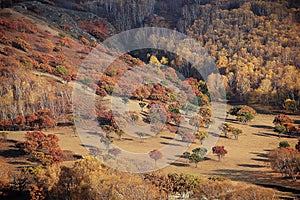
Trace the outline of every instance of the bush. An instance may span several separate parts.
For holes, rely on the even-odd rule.
[[[285,148],[290,147],[290,144],[286,141],[281,141],[279,144],[279,148]]]
[[[277,132],[279,133],[277,134],[285,133],[286,131],[286,127],[280,124],[277,124],[275,127],[274,131]]]
[[[59,75],[66,76],[70,75],[69,74],[69,73],[65,66],[59,65],[57,67],[56,65],[55,73]]]
[[[20,38],[18,38],[12,42],[12,46],[15,48],[19,49],[26,52],[28,51],[29,48],[30,50],[30,44],[24,40]]]

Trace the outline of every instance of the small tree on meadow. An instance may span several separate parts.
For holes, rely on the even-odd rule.
[[[208,132],[206,131],[200,131],[200,130],[195,133],[195,138],[199,140],[202,146],[204,139],[208,137]]]
[[[4,142],[7,142],[7,137],[9,133],[10,132],[2,131],[4,132],[0,132],[0,133],[2,137]]]
[[[122,129],[117,128],[115,131],[115,133],[118,135],[118,139],[121,140],[122,139],[122,135],[126,134],[125,133]]]
[[[285,126],[280,124],[276,124],[274,131],[277,132],[278,132],[278,137],[280,137],[280,135],[285,133],[286,131],[286,127]]]
[[[228,133],[232,131],[233,128],[230,124],[226,123],[222,123],[219,127],[220,131],[221,130],[225,137],[228,137]]]
[[[76,136],[76,130],[77,132],[76,126],[72,126],[71,128],[73,132],[74,136]]]
[[[138,121],[139,117],[137,114],[133,114],[132,113],[131,118],[134,124],[135,123]]]
[[[228,150],[225,150],[224,146],[215,146],[211,149],[213,150],[213,154],[216,154],[218,157],[219,162],[223,156],[224,157],[228,152],[226,151]]]
[[[155,166],[156,168],[156,164],[157,160],[161,159],[163,156],[163,154],[157,149],[155,149],[149,152],[149,154],[150,158],[154,160],[155,162]]]
[[[233,128],[232,132],[236,140],[238,140],[238,136],[242,134],[242,130],[237,128]]]
[[[141,108],[143,112],[144,110],[144,106],[145,108],[146,104],[145,102],[140,102],[139,105]]]
[[[198,164],[198,163],[203,160],[204,160],[205,156],[207,152],[207,149],[202,147],[198,147],[200,148],[196,148],[192,150],[192,154],[190,154],[189,158],[190,162],[194,162],[195,164],[196,169]]]
[[[146,135],[146,133],[142,132],[136,132],[136,134],[140,137],[140,141],[143,142],[144,138]]]
[[[288,111],[295,112],[297,109],[298,105],[296,100],[286,99],[285,102],[285,109]]]

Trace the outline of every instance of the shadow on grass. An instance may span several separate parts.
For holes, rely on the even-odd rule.
[[[251,164],[236,164],[239,166],[253,168],[263,168],[266,166],[261,165]]]
[[[263,125],[250,125],[251,127],[258,128],[267,129],[274,130],[274,127],[273,126]]]
[[[172,137],[165,136],[160,136],[160,138],[171,140],[175,139]]]
[[[252,154],[262,158],[268,158],[268,154],[264,153],[256,152],[249,152]]]
[[[297,138],[300,136],[297,134],[280,134],[280,137],[278,137],[278,134],[276,133],[272,133],[261,132],[257,133],[252,134],[254,135],[266,137],[271,137],[284,138]]]
[[[183,145],[173,143],[165,142],[160,142],[160,144],[174,146],[181,146]]]
[[[23,161],[10,161],[7,163],[15,165],[26,165],[30,164],[30,163]]]
[[[187,163],[176,162],[173,162],[168,164],[171,164],[169,165],[180,167],[186,167],[191,165]]]
[[[242,181],[246,182],[251,183],[265,187],[279,190],[279,191],[292,193],[292,194],[297,196],[300,197],[300,192],[299,185],[291,183],[292,184],[285,185],[284,182],[290,180],[286,180],[283,178],[276,178],[276,181],[271,175],[270,177],[267,173],[260,171],[245,170],[225,169],[218,169],[220,170],[216,170],[210,175],[217,176],[222,176],[222,177],[230,179],[234,181]]]
[[[20,157],[25,155],[25,153],[24,152],[17,149],[9,149],[7,150],[1,150],[0,152],[0,156],[7,158],[15,158]]]
[[[263,162],[269,162],[269,159],[267,158],[251,158],[251,160]]]

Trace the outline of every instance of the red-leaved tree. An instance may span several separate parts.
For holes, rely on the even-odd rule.
[[[228,150],[225,150],[224,146],[215,146],[211,149],[213,150],[213,154],[215,154],[219,157],[218,158],[220,162],[221,158],[225,156],[225,154],[229,153],[226,151]]]

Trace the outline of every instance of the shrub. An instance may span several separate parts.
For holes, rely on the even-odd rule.
[[[277,124],[275,127],[274,131],[279,133],[278,134],[280,137],[280,133],[281,134],[286,132],[286,127],[280,124]]]
[[[71,38],[65,37],[61,39],[60,38],[59,43],[60,45],[65,46],[69,48],[73,47],[73,42]]]
[[[26,52],[28,51],[29,48],[30,50],[30,44],[24,40],[20,38],[18,38],[12,42],[12,46],[15,48],[19,49]]]
[[[279,148],[285,148],[290,147],[290,144],[286,141],[281,141],[279,144]]]
[[[55,73],[62,76],[68,76],[69,74],[69,73],[65,66],[59,65],[57,67],[56,65]]]

